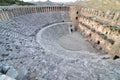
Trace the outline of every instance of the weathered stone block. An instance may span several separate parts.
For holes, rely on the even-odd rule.
[[[0,75],[0,80],[16,80],[8,76],[4,75]]]

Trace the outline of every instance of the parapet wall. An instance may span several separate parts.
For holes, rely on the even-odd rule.
[[[46,7],[32,6],[27,7],[29,6],[25,7],[19,7],[11,8],[7,8],[0,10],[0,22],[9,20],[9,19],[19,16],[33,13],[45,12],[56,11],[69,11],[69,7],[65,6],[50,6]]]
[[[115,59],[116,58],[120,57],[120,12],[116,11],[98,10],[86,8],[75,6],[71,6],[70,9],[70,13],[71,19],[74,24],[75,26],[76,24],[76,28],[81,31],[83,35],[89,38],[90,42],[92,42],[95,47],[106,52],[111,55],[111,57]]]

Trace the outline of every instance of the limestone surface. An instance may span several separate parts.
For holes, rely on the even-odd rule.
[[[17,80],[26,80],[23,76],[24,74],[27,78],[27,80],[119,80],[120,78],[120,59],[113,60],[109,58],[110,57],[105,54],[101,54],[101,52],[95,50],[89,43],[86,38],[82,37],[79,33],[79,36],[76,31],[70,34],[69,29],[69,28],[71,24],[69,16],[69,12],[64,12],[58,12],[38,13],[36,13],[30,14],[17,17],[5,22],[1,23],[0,24],[0,63],[3,63],[11,65],[19,72],[19,71],[23,72],[22,75],[17,78]],[[72,46],[74,46],[80,47],[77,50],[70,46],[75,43],[77,44]],[[65,44],[67,45],[63,45],[64,43],[59,42],[61,41],[68,40],[65,38],[69,38],[70,41],[66,41]],[[82,39],[80,39],[75,37],[74,34],[78,36]],[[77,41],[78,42],[73,42],[75,41],[75,38]],[[66,48],[71,48],[69,49]]]

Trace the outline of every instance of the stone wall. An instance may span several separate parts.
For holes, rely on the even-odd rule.
[[[70,9],[70,14],[72,22],[75,24],[77,29],[80,30],[81,33],[85,36],[89,38],[89,40],[94,46],[95,47],[101,50],[102,50],[107,53],[110,54],[111,57],[115,59],[119,57],[120,57],[120,12],[118,11],[114,11],[98,10],[87,8],[82,7],[78,6],[71,6]]]
[[[17,17],[23,15],[34,13],[48,12],[53,11],[70,11],[70,17],[76,29],[80,31],[83,35],[89,38],[89,40],[94,46],[95,47],[106,52],[111,55],[112,58],[115,58],[120,57],[120,12],[118,11],[113,11],[107,10],[109,11],[103,10],[99,10],[87,8],[79,6],[71,6],[70,8],[67,6],[48,6],[44,7],[34,6],[23,6],[25,7],[8,8],[4,8],[0,10],[0,22],[6,21],[12,18]]]
[[[27,6],[25,7],[16,7],[12,8],[14,7],[11,8],[7,7],[0,10],[0,22],[9,20],[10,19],[18,16],[23,15],[34,13],[44,12],[57,11],[68,11],[69,9],[69,7],[65,6],[49,6],[45,7],[33,6],[28,6],[30,7]]]

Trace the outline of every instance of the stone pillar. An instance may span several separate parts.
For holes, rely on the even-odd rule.
[[[2,19],[3,21],[7,20],[6,17],[5,13],[2,9]]]
[[[2,13],[1,11],[1,20],[4,21],[3,11]]]
[[[64,7],[64,11],[67,11],[66,8],[67,7]]]
[[[45,12],[47,12],[47,7],[45,7]]]
[[[40,7],[38,7],[38,12],[40,12]]]
[[[27,14],[29,14],[29,7],[26,8]]]
[[[7,12],[8,18],[9,20],[11,17],[10,13],[10,9],[9,8]]]
[[[17,8],[18,14],[19,17],[21,15],[20,8]]]
[[[17,17],[17,8],[15,8],[15,17]]]
[[[42,12],[42,8],[40,6],[40,12]]]
[[[31,13],[33,13],[33,7],[31,7]]]
[[[36,7],[34,7],[34,13],[36,13]]]
[[[44,12],[44,7],[40,8],[42,9],[42,12]]]
[[[51,7],[49,7],[49,11],[51,11]]]
[[[30,7],[30,15],[32,12],[32,7]]]
[[[56,9],[56,5],[55,7],[55,11],[58,11]]]
[[[53,7],[53,12],[54,10],[54,5]]]
[[[51,11],[53,11],[53,7],[51,7]]]
[[[23,7],[24,14],[23,15],[27,14],[26,13],[26,9],[27,8]]]
[[[43,12],[43,7],[41,7],[41,12]]]
[[[24,13],[25,11],[24,15],[26,15],[27,14],[26,7],[24,7]]]
[[[10,19],[8,13],[9,15],[9,11],[8,10],[4,13],[6,13],[6,19],[9,20]]]
[[[56,11],[59,11],[57,9],[58,7],[56,5]]]
[[[15,17],[14,16],[13,11],[13,9],[10,10],[11,18]]]
[[[17,18],[18,14],[18,10],[17,9],[19,8],[15,8],[16,16]]]
[[[36,7],[37,12],[39,13],[39,7]]]
[[[0,10],[0,22],[2,22],[2,10]]]
[[[47,8],[47,13],[48,11],[48,6]]]
[[[65,11],[69,11],[68,10],[67,8],[69,7],[65,7]]]

